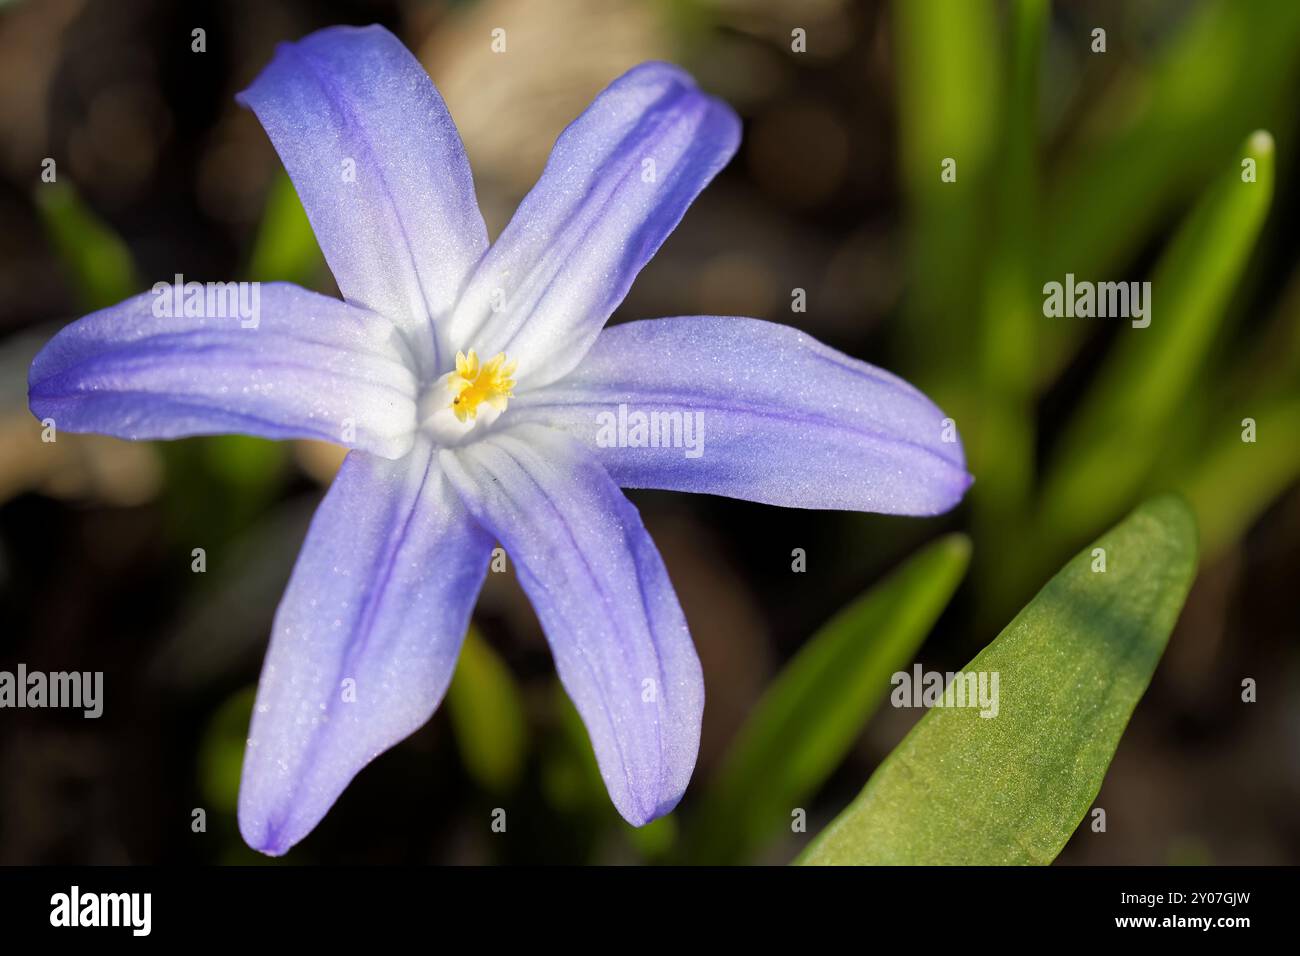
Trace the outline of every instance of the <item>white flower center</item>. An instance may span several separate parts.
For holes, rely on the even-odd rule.
[[[499,353],[486,363],[481,362],[472,348],[467,355],[463,352],[457,352],[456,369],[440,377],[422,396],[419,409],[420,427],[440,444],[455,445],[476,429],[491,424],[506,410],[515,382],[512,376],[517,366],[516,362],[508,361],[504,353]]]

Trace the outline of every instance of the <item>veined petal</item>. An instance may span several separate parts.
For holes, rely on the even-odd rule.
[[[507,430],[460,449],[439,452],[444,468],[479,523],[496,535],[513,561],[550,643],[560,678],[586,724],[603,778],[615,806],[628,822],[639,826],[674,809],[688,782],[697,756],[703,704],[703,685],[699,662],[664,564],[633,506],[598,465],[568,436],[536,425]]]
[[[727,105],[700,92],[686,72],[665,63],[646,63],[617,78],[559,137],[541,178],[475,272],[452,317],[447,336],[454,345],[489,355],[503,351],[519,361],[518,379],[524,387],[536,387],[560,377],[579,361],[638,273],[677,224],[691,202],[734,153],[739,141],[739,120]]]
[[[422,440],[408,457],[392,462],[356,452],[349,455],[314,519],[277,615],[258,690],[246,753],[239,799],[239,826],[248,845],[272,855],[281,854],[312,830],[360,768],[427,722],[450,682],[472,609],[485,576],[492,542],[470,518],[437,465],[429,445]]]
[[[171,287],[137,296],[83,318],[60,331],[34,359],[29,376],[29,404],[37,419],[53,419],[57,428],[72,432],[95,432],[128,439],[166,439],[205,434],[240,433],[270,438],[313,438],[364,449],[386,457],[398,457],[410,450],[415,423],[416,380],[408,367],[404,346],[390,321],[333,299],[285,283],[260,285],[257,320],[158,314],[177,311]]]
[[[256,113],[294,182],[324,254],[345,298],[394,319],[406,331],[423,362],[435,362],[432,322],[449,311],[472,268],[487,248],[486,230],[476,202],[471,173],[460,137],[439,93],[418,60],[387,29],[371,27],[331,27],[278,47],[275,58],[237,99]]]
[[[925,395],[896,376],[846,356],[789,327],[747,318],[700,316],[634,322],[605,329],[578,369],[551,386],[515,396],[509,412],[515,421],[539,421],[563,428],[584,441],[621,486],[702,492],[784,506],[922,515],[944,512],[958,503],[971,481],[955,426]]]

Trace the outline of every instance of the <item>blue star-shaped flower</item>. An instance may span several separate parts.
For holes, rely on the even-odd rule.
[[[145,440],[227,432],[333,441],[352,449],[316,515],[276,617],[246,750],[239,809],[241,831],[251,847],[280,855],[311,831],[362,766],[427,722],[447,688],[495,541],[505,546],[549,639],[560,678],[585,722],[611,799],[630,824],[642,825],[675,807],[695,766],[704,698],[700,666],[664,564],[621,486],[704,492],[793,507],[935,515],[957,503],[970,483],[961,448],[939,408],[909,384],[781,325],[735,317],[677,317],[602,328],[636,276],[739,144],[739,119],[674,66],[649,62],[619,77],[559,138],[542,176],[496,243],[489,245],[460,138],[440,96],[417,60],[387,30],[330,28],[283,47],[240,100],[258,115],[295,184],[344,301],[278,283],[260,289],[261,321],[249,329],[236,319],[159,312],[149,292],[82,319],[60,332],[35,359],[30,374],[30,409],[64,428]]]

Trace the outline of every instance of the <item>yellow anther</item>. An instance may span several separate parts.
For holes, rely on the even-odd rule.
[[[451,407],[458,421],[476,418],[480,404],[485,402],[499,412],[504,412],[516,381],[511,378],[518,364],[513,361],[507,362],[505,353],[499,353],[488,362],[482,364],[472,348],[468,353],[458,352],[456,358],[456,370],[450,382],[454,395]]]

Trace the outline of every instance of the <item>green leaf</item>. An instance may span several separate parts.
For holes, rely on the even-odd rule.
[[[969,561],[970,543],[964,535],[949,535],[928,546],[837,614],[812,637],[779,675],[742,729],[705,795],[686,844],[693,859],[705,862],[730,862],[745,856],[790,822],[790,809],[814,793],[846,755],[889,688],[891,675],[908,664],[961,581]]]
[[[1229,299],[1246,267],[1270,205],[1273,191],[1274,143],[1267,131],[1252,134],[1216,184],[1189,217],[1158,264],[1151,286],[1149,328],[1121,328],[1120,339],[1066,431],[1044,490],[1041,527],[1050,528],[1060,544],[1069,549],[1118,516],[1140,491],[1142,482],[1168,448],[1168,439],[1190,394],[1198,387],[1197,378],[1228,312]],[[1254,160],[1256,181],[1243,181],[1243,160]]]
[[[139,283],[131,255],[124,241],[86,205],[72,185],[57,183],[41,185],[36,191],[37,207],[52,244],[71,275],[83,308],[93,311],[115,304],[139,291]]]
[[[324,259],[305,211],[288,175],[281,170],[272,181],[248,267],[249,278],[258,281],[287,281],[310,287],[321,270]]]
[[[506,666],[472,626],[465,640],[448,694],[447,703],[454,733],[466,768],[473,778],[489,792],[506,792],[517,783],[523,771],[525,755],[525,719],[520,692]]]
[[[1097,573],[1093,548],[1085,549],[1066,565],[964,671],[999,675],[997,715],[986,719],[976,707],[938,707],[931,709],[881,765],[854,802],[816,838],[798,861],[807,864],[1046,864],[1056,858],[1094,800],[1123,731],[1158,662],[1194,578],[1197,550],[1195,520],[1182,499],[1165,495],[1146,502],[1093,545],[1105,551],[1106,571]]]

